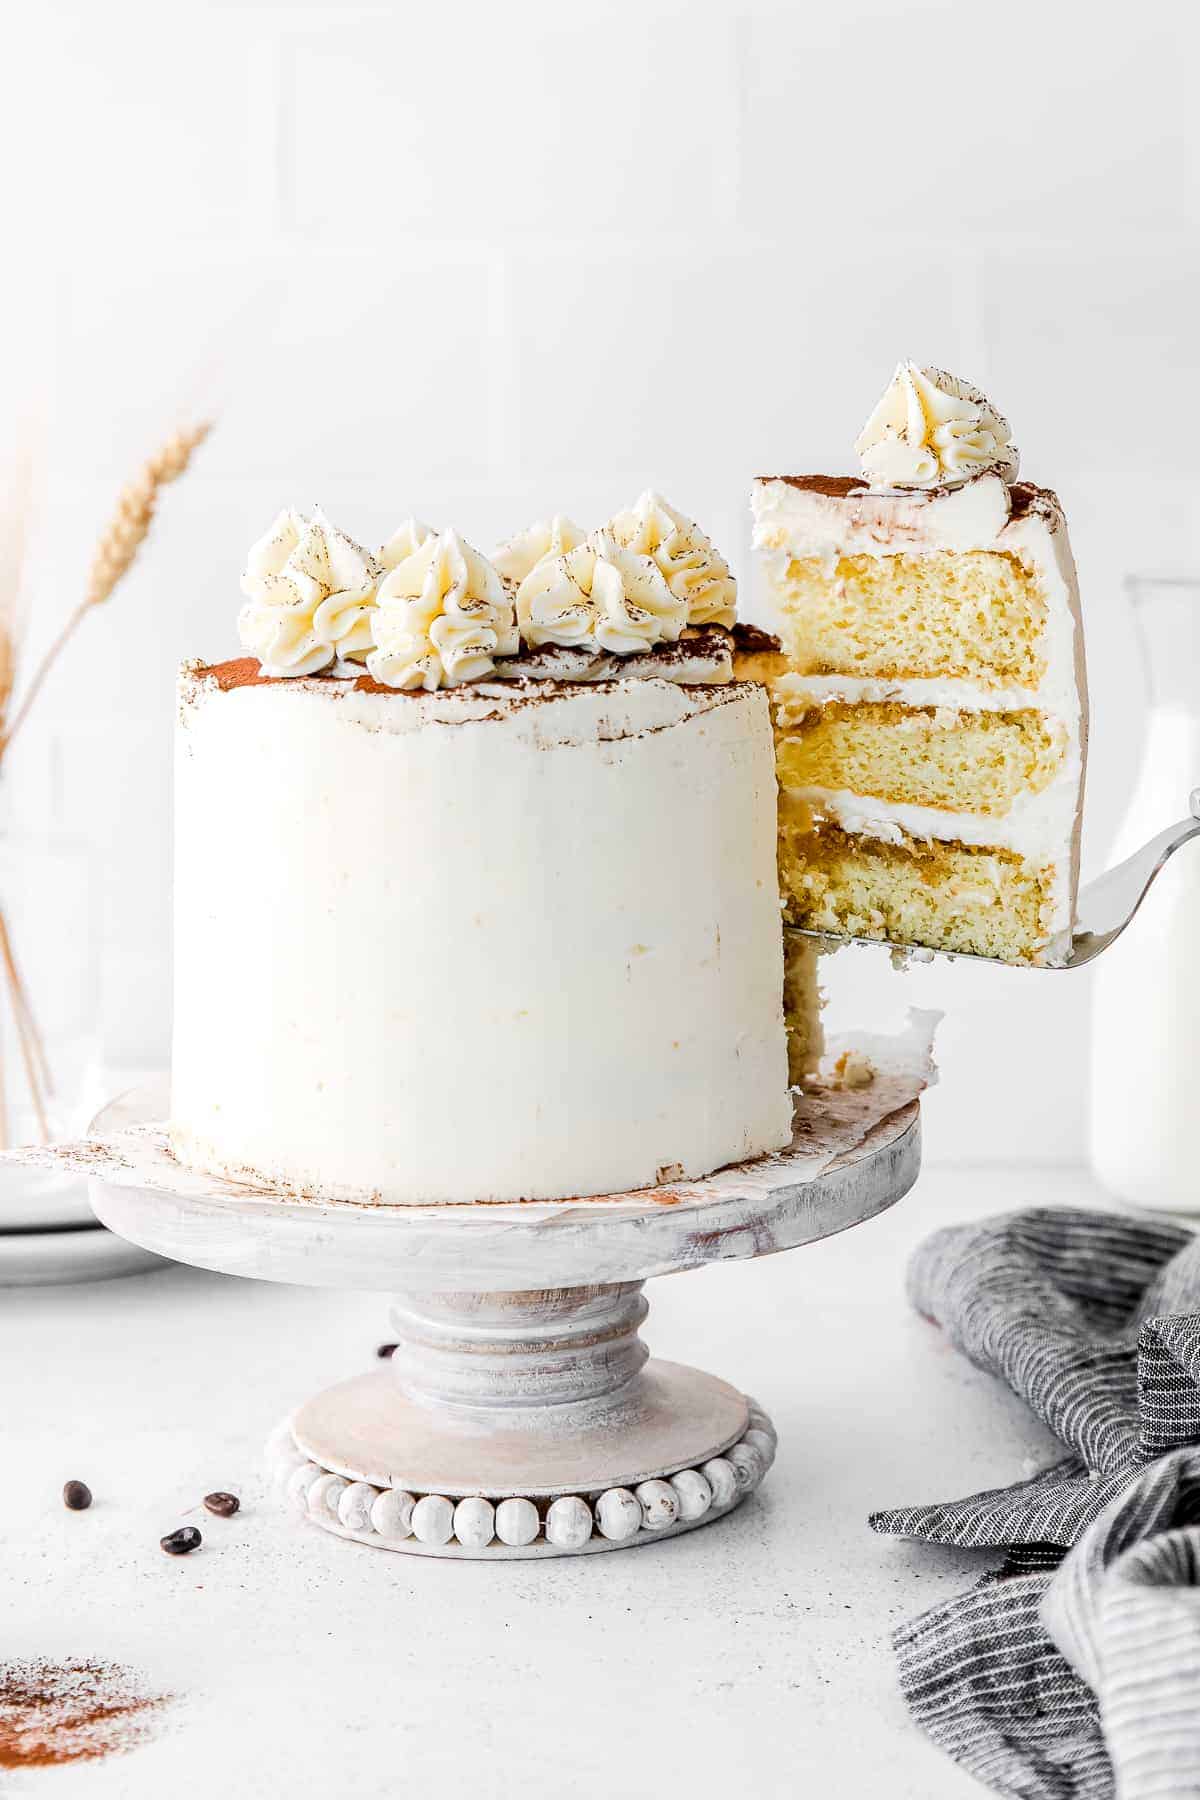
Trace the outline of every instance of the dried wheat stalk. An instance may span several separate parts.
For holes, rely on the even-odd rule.
[[[12,948],[6,917],[0,910],[0,957],[8,984],[11,1008],[28,1087],[37,1121],[40,1141],[46,1143],[50,1136],[46,1104],[51,1085],[39,1034],[29,1007],[27,992],[19,971]]]
[[[87,613],[109,597],[132,564],[152,525],[160,488],[180,477],[211,428],[208,422],[177,430],[120,493],[114,514],[95,549],[84,596],[38,664],[10,727],[5,724],[15,668],[18,579],[3,582],[0,597],[0,758],[1,762],[57,659]],[[13,950],[7,920],[0,909],[0,974],[7,983],[10,1009],[42,1142],[49,1136],[46,1098],[51,1089],[50,1073],[26,987]],[[7,1142],[7,1115],[4,1070],[0,1065],[0,1148]],[[0,574],[8,575],[11,557],[4,556]]]
[[[99,541],[91,563],[85,595],[39,663],[11,726],[0,735],[0,759],[4,755],[27,715],[54,663],[90,609],[108,599],[133,562],[151,527],[161,487],[177,479],[186,469],[195,450],[211,430],[210,422],[177,430],[119,494],[115,512]]]
[[[105,601],[132,563],[152,523],[160,487],[177,479],[186,469],[195,450],[211,430],[208,422],[178,430],[120,493],[114,517],[98,543],[91,566],[83,608]]]
[[[13,686],[24,613],[24,570],[32,508],[35,455],[38,439],[33,420],[26,418],[17,425],[14,456],[7,460],[0,492],[0,740],[4,731]],[[12,982],[5,959],[0,975],[8,982],[12,1014],[24,1058],[27,1045],[32,1049],[27,1028],[33,1024],[22,985]],[[6,1148],[10,1139],[4,1059],[0,1059],[0,1148]],[[41,1090],[31,1090],[39,1123],[42,1116]],[[7,946],[8,934],[4,914],[0,910],[0,940]]]

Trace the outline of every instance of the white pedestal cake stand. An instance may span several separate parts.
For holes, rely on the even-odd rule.
[[[91,1181],[92,1203],[101,1221],[129,1241],[179,1261],[261,1280],[392,1292],[396,1350],[390,1361],[307,1399],[276,1439],[290,1495],[317,1526],[360,1543],[416,1554],[472,1558],[545,1557],[638,1545],[696,1528],[730,1512],[759,1483],[774,1457],[775,1431],[758,1405],[716,1376],[650,1356],[638,1333],[649,1309],[641,1289],[650,1277],[796,1248],[861,1223],[901,1199],[916,1179],[920,1160],[919,1107],[912,1099],[871,1123],[853,1147],[826,1159],[815,1177],[810,1125],[799,1126],[795,1149],[697,1182],[585,1202],[394,1208],[288,1200],[231,1185],[216,1193],[174,1164],[159,1139],[134,1186],[97,1153]],[[96,1120],[97,1142],[149,1144],[162,1100],[135,1094]]]

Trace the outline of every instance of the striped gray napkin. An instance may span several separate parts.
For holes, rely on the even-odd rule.
[[[872,1516],[875,1530],[932,1542],[1008,1552],[1003,1565],[972,1591],[921,1616],[895,1634],[902,1688],[913,1716],[943,1749],[995,1791],[1029,1800],[1135,1800],[1200,1795],[1200,1591],[1200,1330],[1200,1238],[1169,1224],[1072,1209],[1037,1209],[938,1232],[918,1249],[909,1271],[910,1298],[973,1363],[1003,1378],[1065,1445],[1067,1456],[1032,1479],[956,1501],[894,1509]]]

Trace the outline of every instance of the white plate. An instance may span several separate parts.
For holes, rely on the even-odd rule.
[[[93,1221],[88,1228],[0,1233],[0,1286],[63,1284],[106,1279],[139,1273],[154,1268],[170,1266],[166,1260],[121,1239]]]
[[[89,1200],[87,1179],[76,1171],[0,1162],[0,1234],[47,1231],[62,1228],[90,1228],[98,1226]],[[109,1103],[106,1112],[123,1122],[123,1104],[134,1091],[133,1075],[161,1099],[164,1117],[168,1106],[169,1079],[162,1073],[124,1070],[118,1100]],[[81,1097],[82,1119],[98,1109],[103,1095],[112,1092],[115,1081],[99,1068],[89,1077],[88,1090],[92,1095],[92,1103]]]
[[[87,1180],[77,1173],[13,1163],[0,1165],[0,1239],[9,1233],[41,1232],[63,1227],[95,1227],[96,1223],[89,1201]]]

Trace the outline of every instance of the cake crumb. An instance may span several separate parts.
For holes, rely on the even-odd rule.
[[[849,1049],[840,1054],[833,1065],[831,1086],[846,1090],[862,1089],[872,1084],[875,1079],[876,1071],[869,1058],[859,1050]]]

